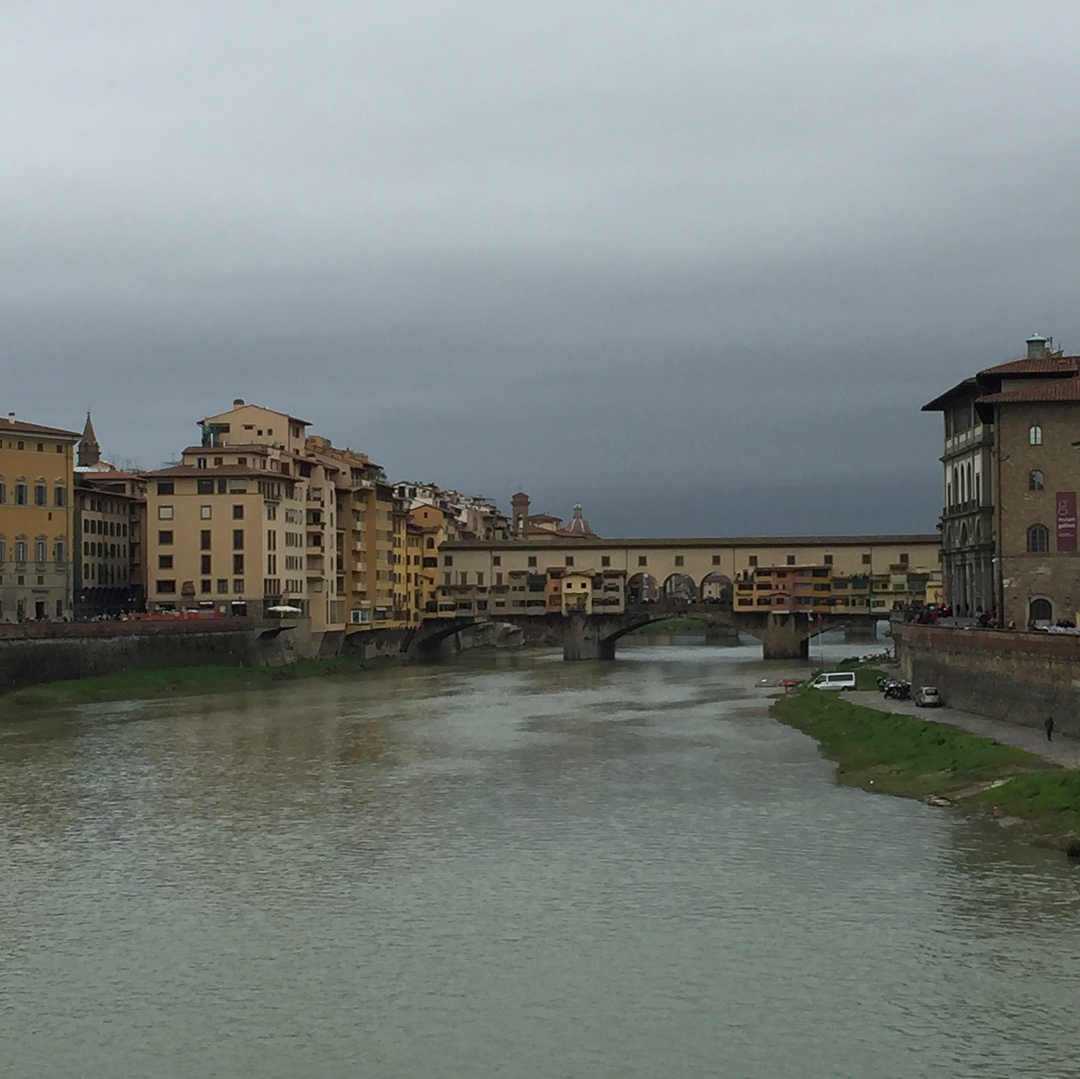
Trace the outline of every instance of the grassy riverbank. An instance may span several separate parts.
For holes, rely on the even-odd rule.
[[[1039,756],[1014,747],[914,717],[896,715],[853,704],[836,694],[804,689],[773,702],[773,717],[810,735],[820,744],[822,754],[837,763],[836,778],[841,784],[912,798],[942,797],[955,804],[1022,820],[1031,839],[1061,849],[1072,848],[1080,839],[1080,772],[1065,770]]]
[[[321,659],[303,659],[282,667],[193,666],[139,670],[33,686],[0,696],[0,718],[11,718],[57,707],[129,699],[146,699],[251,689],[307,678],[357,674],[364,671],[388,668],[402,661],[396,656],[367,660],[354,657],[337,657]]]

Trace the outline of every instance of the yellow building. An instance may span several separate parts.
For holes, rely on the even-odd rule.
[[[72,524],[73,448],[80,437],[78,433],[19,421],[11,412],[0,424],[0,617],[4,622],[72,618]]]

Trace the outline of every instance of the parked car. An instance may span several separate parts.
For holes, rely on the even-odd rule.
[[[835,672],[819,674],[811,684],[812,688],[834,691],[850,691],[856,688],[856,677],[854,672],[848,672]]]
[[[923,686],[918,689],[914,695],[914,701],[916,705],[930,707],[939,707],[943,705],[943,700],[937,687],[931,686]]]

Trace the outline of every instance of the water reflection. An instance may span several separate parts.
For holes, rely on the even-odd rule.
[[[1065,1075],[1079,1005],[1077,875],[1060,859],[1017,843],[999,828],[920,805],[837,787],[809,739],[768,719],[762,677],[778,677],[792,665],[760,663],[756,647],[711,648],[683,640],[667,647],[633,642],[617,664],[564,664],[555,656],[466,656],[459,662],[350,680],[295,683],[243,694],[89,708],[0,730],[0,1032],[10,1073],[40,1076],[585,1076],[899,1076]]]

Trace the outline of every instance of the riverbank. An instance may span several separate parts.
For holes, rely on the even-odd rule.
[[[837,762],[836,779],[841,784],[990,814],[1020,828],[1028,840],[1080,855],[1080,771],[1067,769],[1033,752],[920,718],[881,711],[843,699],[840,695],[804,689],[774,702],[770,713],[777,719],[808,734],[818,742],[824,756]]]
[[[26,717],[50,708],[123,700],[186,696],[260,688],[307,678],[355,675],[370,671],[388,669],[405,662],[405,657],[387,656],[368,659],[348,656],[298,660],[283,666],[267,667],[215,665],[153,668],[35,685],[0,696],[0,720]]]

